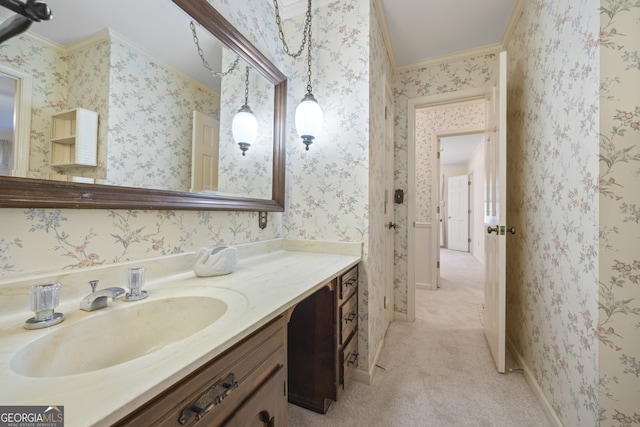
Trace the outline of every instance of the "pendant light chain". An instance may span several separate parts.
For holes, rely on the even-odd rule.
[[[299,50],[294,54],[290,53],[290,49],[285,40],[284,33],[282,27],[278,4],[277,0],[273,0],[275,11],[279,37],[283,44],[283,49],[287,55],[293,58],[297,58],[302,55],[306,43],[308,48],[307,51],[307,92],[312,94],[311,74],[312,54],[311,56],[312,44],[312,27],[311,23],[312,19],[312,1],[308,0],[308,6],[306,14],[305,25],[303,32],[303,38]]]
[[[246,66],[245,85],[245,101],[244,105],[248,105],[248,101],[249,83],[249,77],[250,67]]]
[[[307,70],[308,83],[307,86],[307,91],[310,95],[312,92],[311,75],[312,53],[311,55],[312,45],[312,39],[311,16],[311,0],[309,0],[309,6],[307,15],[308,17],[308,41]]]
[[[233,72],[237,67],[239,63],[239,57],[236,58],[230,69],[225,72],[218,72],[212,69],[208,62],[204,57],[204,53],[199,44],[199,40],[196,32],[196,28],[194,22],[190,21],[190,26],[192,33],[194,42],[197,47],[198,53],[201,59],[204,66],[210,73],[214,77],[222,78]]]
[[[311,32],[310,33],[311,25],[311,0],[308,0],[308,9],[306,15],[305,26],[303,32],[303,38],[299,50],[294,54],[290,53],[290,49],[286,42],[283,31],[281,21],[278,4],[277,0],[273,0],[274,2],[276,25],[277,23],[279,37],[283,44],[283,49],[287,55],[293,58],[297,58],[303,53],[304,47],[307,42],[310,44]]]
[[[297,58],[301,56],[304,50],[305,44],[307,45],[307,70],[306,74],[307,86],[307,92],[296,108],[295,117],[295,123],[296,129],[307,151],[320,131],[322,124],[322,110],[312,92],[312,0],[308,0],[308,4],[302,42],[297,54],[292,54],[285,40],[277,0],[273,0],[275,9],[275,15],[278,32],[279,37],[283,44],[283,51],[290,57]]]

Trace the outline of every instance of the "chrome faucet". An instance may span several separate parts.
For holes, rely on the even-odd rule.
[[[112,287],[96,290],[98,284],[98,280],[92,280],[90,283],[92,289],[92,293],[84,297],[80,302],[80,309],[86,311],[92,311],[104,308],[106,307],[108,298],[110,298],[114,301],[120,301],[125,295],[125,289],[118,287]]]

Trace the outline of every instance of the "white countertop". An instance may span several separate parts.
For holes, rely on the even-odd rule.
[[[318,290],[330,280],[360,262],[361,258],[352,250],[334,250],[340,253],[325,253],[313,244],[299,242],[265,253],[252,254],[249,250],[242,256],[233,274],[199,279],[190,271],[162,277],[145,286],[150,298],[136,303],[110,302],[107,308],[88,313],[78,309],[79,300],[62,305],[56,311],[65,313],[65,319],[61,324],[42,330],[27,330],[23,328],[24,321],[34,314],[27,311],[0,317],[0,405],[64,405],[65,427],[111,425],[206,362],[210,360]],[[227,311],[219,320],[189,337],[149,354],[112,367],[76,375],[40,378],[22,376],[14,372],[10,366],[11,358],[22,347],[57,328],[66,328],[92,315],[100,315],[119,308],[121,304],[137,304],[157,298],[198,294],[218,296],[230,306]],[[0,297],[11,293],[0,286]],[[135,325],[122,325],[122,334]]]

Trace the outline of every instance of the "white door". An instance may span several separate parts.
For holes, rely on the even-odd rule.
[[[385,115],[385,222],[386,226],[384,262],[385,265],[384,270],[385,288],[384,297],[384,316],[385,332],[393,319],[394,313],[394,275],[395,253],[395,237],[394,208],[394,142],[393,133],[394,129],[393,110],[393,97],[388,84],[387,89]]]
[[[194,111],[193,116],[191,188],[191,192],[206,191],[213,191],[217,189],[218,185],[219,136],[219,122],[213,118],[202,113]]]
[[[485,176],[486,205],[484,225],[487,232],[485,236],[485,334],[498,371],[504,374],[505,370],[506,309],[506,170],[506,52],[501,52],[499,59],[499,74],[487,95],[487,126],[485,144],[486,165]]]
[[[448,187],[447,191],[448,211],[447,225],[448,235],[448,249],[460,251],[468,252],[469,248],[469,180],[467,175],[460,175],[462,176],[449,177],[447,183]]]

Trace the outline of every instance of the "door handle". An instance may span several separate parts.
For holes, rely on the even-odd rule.
[[[499,235],[501,234],[504,235],[505,231],[513,235],[517,234],[516,233],[516,228],[514,227],[506,228],[505,226],[499,227],[500,226],[492,227],[488,226],[487,229],[487,233],[490,234],[494,232]],[[501,228],[501,232],[500,234],[500,230]]]
[[[396,224],[392,222],[389,222],[387,226],[388,226],[388,229],[396,229]]]

